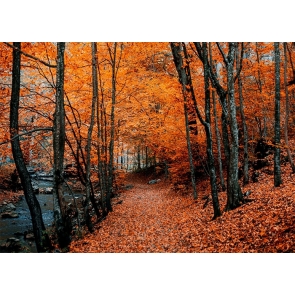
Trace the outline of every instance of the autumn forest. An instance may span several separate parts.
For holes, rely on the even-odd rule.
[[[294,146],[295,140],[295,43],[290,42],[31,42],[0,42],[0,176],[0,212],[4,230],[1,252],[95,252],[171,253],[230,252],[295,252],[294,200],[295,182]],[[25,209],[29,222],[26,229],[23,224]],[[8,228],[18,224],[20,229],[8,233]]]

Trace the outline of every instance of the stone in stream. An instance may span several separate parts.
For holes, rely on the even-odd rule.
[[[4,210],[7,211],[15,210],[16,208],[12,203],[8,203],[5,207]]]
[[[9,211],[2,213],[1,216],[3,218],[18,218],[19,216],[17,213]]]
[[[25,235],[25,239],[30,240],[34,240],[35,238],[34,239],[34,234],[33,233],[29,233]]]
[[[14,237],[13,237],[6,239],[6,243],[5,243],[0,246],[1,252],[11,253],[12,252],[17,252],[21,250],[21,247],[20,240]]]
[[[45,194],[49,194],[53,193],[53,188],[51,187],[46,187],[45,190],[44,194],[45,192]]]

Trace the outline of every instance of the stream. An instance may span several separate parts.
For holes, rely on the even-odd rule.
[[[25,239],[24,234],[26,232],[31,232],[33,231],[30,212],[24,196],[22,196],[21,200],[17,203],[13,205],[17,208],[12,211],[18,214],[17,218],[0,218],[0,245],[5,244],[8,238],[14,237],[20,240],[21,245],[26,248],[25,252],[35,253],[37,252],[34,240],[32,239]],[[52,225],[53,219],[53,194],[45,194],[41,193],[36,195],[41,207],[43,220],[46,228],[48,228]],[[36,182],[38,182],[39,188],[47,188],[52,187],[52,181],[40,180]],[[64,198],[68,202],[73,202],[72,196],[65,192]],[[82,197],[81,193],[75,194],[74,193],[74,197]],[[0,213],[3,212],[3,208],[0,207]]]

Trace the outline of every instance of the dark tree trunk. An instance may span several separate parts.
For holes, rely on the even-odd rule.
[[[14,42],[15,49],[13,49],[13,58],[12,81],[12,89],[10,107],[10,132],[11,138],[15,138],[11,142],[13,156],[18,173],[20,177],[21,182],[24,192],[25,198],[29,208],[32,220],[33,230],[35,238],[36,246],[38,252],[46,252],[51,247],[49,238],[44,225],[42,217],[42,212],[38,201],[34,193],[33,188],[31,182],[30,176],[26,168],[24,160],[22,151],[20,145],[20,140],[18,135],[19,129],[18,120],[20,85],[21,52],[20,54],[21,46],[21,42]]]
[[[107,214],[105,203],[106,197],[106,183],[105,178],[106,180],[105,167],[105,161],[104,136],[104,128],[103,130],[104,122],[103,110],[104,106],[104,94],[103,90],[99,63],[97,63],[97,68],[99,76],[100,88],[101,96],[101,100],[99,100],[99,94],[97,97],[97,134],[98,140],[97,145],[98,167],[98,174],[100,187],[101,197],[101,205],[103,217],[104,216],[108,215]]]
[[[284,47],[284,85],[286,98],[285,113],[286,113],[285,118],[284,131],[285,137],[285,141],[287,148],[288,159],[292,169],[292,172],[295,173],[295,166],[292,157],[289,145],[288,136],[288,125],[290,109],[289,108],[289,96],[287,84],[288,84],[287,79],[287,65],[288,61],[287,56],[287,43],[285,42],[283,43]]]
[[[113,196],[114,168],[113,161],[114,163],[114,151],[115,129],[115,110],[116,98],[117,92],[116,94],[117,73],[119,68],[121,57],[120,56],[117,62],[117,53],[118,45],[115,41],[112,49],[108,46],[109,53],[111,61],[112,67],[112,89],[111,93],[112,93],[111,116],[111,125],[110,138],[109,151],[108,174],[107,188],[106,207],[108,212],[112,211],[111,198]],[[121,45],[121,54],[123,49]]]
[[[222,187],[222,191],[226,191],[226,187],[224,179],[223,170],[222,160],[221,151],[220,134],[218,126],[218,119],[216,107],[216,99],[215,92],[213,89],[212,93],[213,107],[214,120],[215,126],[215,133],[217,145],[218,157],[219,170],[221,189]],[[212,55],[211,48],[211,43],[209,43],[210,59],[210,63],[213,67]],[[226,136],[227,138],[229,137],[227,136]]]
[[[220,182],[222,190],[222,191],[226,191],[226,187],[224,179],[223,170],[222,160],[221,151],[220,134],[218,126],[218,118],[216,108],[216,101],[215,92],[213,89],[212,93],[213,105],[214,116],[215,124],[215,133],[217,144],[218,158],[219,168]]]
[[[207,48],[207,43],[203,41],[203,45],[202,47],[203,51],[204,63],[203,65],[204,69],[204,74],[205,96],[205,122],[201,121],[205,128],[206,133],[207,149],[207,155],[210,178],[211,190],[213,205],[214,213],[213,220],[221,215],[218,197],[217,183],[216,174],[214,163],[213,149],[212,144],[211,122],[210,109],[210,95],[209,72],[208,57]]]
[[[248,150],[248,133],[246,121],[244,111],[244,105],[242,89],[242,80],[240,74],[238,77],[238,87],[240,106],[240,110],[242,122],[243,129],[244,149],[244,157],[243,172],[244,176],[243,180],[244,184],[248,184],[249,182],[249,171],[248,166],[249,161]],[[240,66],[242,66],[240,64],[242,60],[238,53],[237,56],[237,61],[236,66],[237,64],[237,71]],[[237,49],[237,53],[239,52]]]
[[[68,246],[71,240],[70,235],[72,227],[70,218],[67,215],[66,206],[63,195],[63,162],[64,158],[65,136],[65,121],[64,98],[64,58],[65,42],[57,42],[57,61],[56,84],[56,103],[54,117],[53,145],[54,157],[54,184],[53,188],[54,208],[54,212],[55,226],[59,244],[61,248]]]
[[[187,102],[187,97],[189,94],[189,92],[187,88],[188,84],[187,76],[185,70],[183,66],[183,62],[181,54],[181,50],[180,43],[176,43],[172,42],[170,44],[174,60],[174,63],[178,73],[179,77],[180,84],[182,85],[182,92],[184,100],[184,111],[185,119],[186,137],[188,153],[190,169],[192,186],[193,190],[193,199],[197,199],[196,181],[195,178],[194,166],[191,145],[189,127],[188,117]]]
[[[233,70],[235,58],[235,53],[236,43],[229,43],[229,49],[227,57],[218,43],[216,43],[223,57],[227,72],[227,92],[223,89],[218,80],[217,74],[213,71],[212,65],[209,67],[210,79],[220,98],[223,112],[222,115],[222,121],[223,139],[225,150],[225,154],[226,158],[229,157],[227,160],[228,165],[227,170],[227,201],[226,210],[234,209],[244,202],[243,196],[238,179],[238,129],[236,115],[236,108],[234,92],[234,82],[236,78]],[[195,46],[203,65],[207,57],[202,56],[202,50],[199,42],[194,42]],[[231,141],[228,149],[228,143],[227,120],[226,116],[228,113]],[[226,102],[226,96],[228,96],[228,105]]]
[[[282,183],[281,175],[280,158],[280,57],[279,42],[274,42],[275,67],[275,131],[274,142],[275,146],[274,163],[274,186],[277,187],[281,185]]]
[[[230,155],[228,171],[228,177],[227,194],[228,196],[227,201],[226,210],[234,209],[241,205],[243,201],[243,197],[241,189],[239,184],[238,177],[238,159],[239,153],[238,132],[238,128],[236,114],[236,108],[234,88],[234,65],[236,44],[232,42],[229,45],[229,52],[227,58],[227,78],[228,98],[230,129],[231,142],[230,145]]]

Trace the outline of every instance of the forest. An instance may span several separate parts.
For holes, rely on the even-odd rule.
[[[0,168],[1,180],[0,184],[1,244],[1,252],[25,252],[164,253],[238,253],[291,253],[295,251],[294,197],[295,181],[294,147],[295,123],[295,42],[5,42],[0,42]]]

